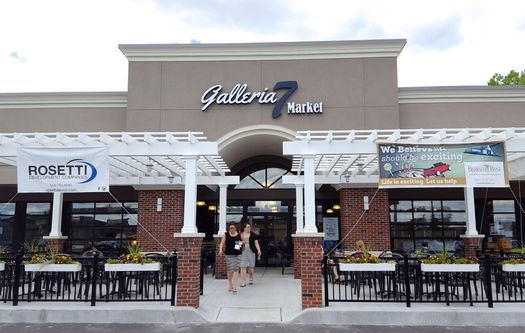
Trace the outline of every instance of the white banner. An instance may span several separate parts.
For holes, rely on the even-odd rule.
[[[324,240],[327,241],[338,241],[339,239],[339,227],[338,218],[336,217],[323,217],[323,224]]]
[[[34,147],[36,148],[18,148],[17,172],[18,192],[24,193],[37,192],[109,192],[109,163],[107,147],[74,147],[46,148]]]
[[[465,168],[466,185],[469,187],[506,187],[505,170],[503,162],[464,162]]]

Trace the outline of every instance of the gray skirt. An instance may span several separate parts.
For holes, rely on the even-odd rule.
[[[225,259],[227,268],[227,272],[238,272],[240,268],[240,255],[225,255]]]
[[[240,266],[240,267],[244,268],[245,267],[255,267],[255,253],[247,246],[244,247],[241,257]]]

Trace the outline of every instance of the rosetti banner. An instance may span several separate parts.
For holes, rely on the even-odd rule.
[[[18,191],[22,193],[37,192],[105,192],[109,191],[109,174],[108,151],[107,147],[43,148],[34,147],[36,148],[18,148],[18,154],[17,169]]]
[[[379,186],[384,188],[391,187],[509,187],[506,157],[505,142],[486,142],[484,143],[454,144],[430,145],[418,144],[378,143],[379,174]]]

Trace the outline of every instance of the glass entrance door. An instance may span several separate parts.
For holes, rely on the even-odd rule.
[[[284,255],[288,255],[291,250],[289,242],[289,234],[288,230],[289,226],[287,214],[277,213],[268,213],[270,214],[252,215],[248,215],[247,220],[252,226],[252,230],[259,235],[259,243],[261,247],[262,255],[259,265],[266,266],[281,266],[281,260]]]

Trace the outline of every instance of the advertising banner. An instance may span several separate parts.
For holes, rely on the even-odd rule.
[[[417,144],[378,143],[379,187],[383,188],[406,187],[509,187],[506,158],[505,142],[486,142],[484,143],[452,144],[439,144],[435,145]]]
[[[17,170],[18,192],[22,193],[41,192],[109,192],[109,163],[107,147],[78,147],[42,148],[36,147],[34,148],[18,148]]]

